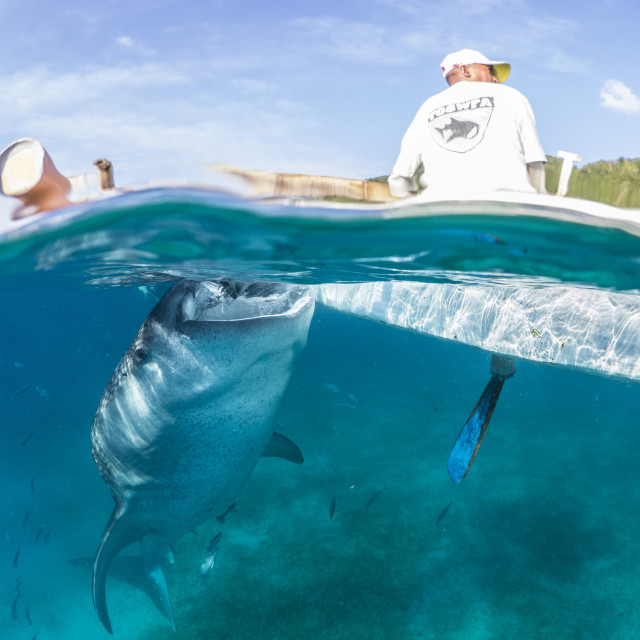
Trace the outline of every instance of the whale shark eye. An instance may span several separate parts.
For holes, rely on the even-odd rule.
[[[139,363],[145,360],[148,354],[147,350],[141,347],[137,347],[134,352],[134,356],[135,360]]]

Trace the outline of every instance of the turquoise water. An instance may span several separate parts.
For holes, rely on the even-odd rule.
[[[506,382],[483,443],[468,477],[458,486],[447,476],[446,463],[452,445],[488,380],[490,352],[346,315],[318,304],[307,341],[278,413],[278,429],[300,446],[306,462],[299,466],[275,459],[262,459],[223,526],[212,520],[175,544],[175,563],[165,569],[178,629],[174,633],[147,597],[114,568],[107,585],[115,637],[131,639],[192,638],[396,638],[401,639],[630,638],[640,631],[639,477],[638,382],[518,359],[516,376]],[[77,216],[19,238],[5,237],[0,249],[0,297],[2,304],[0,475],[0,636],[9,640],[107,638],[91,602],[91,564],[114,503],[91,457],[90,428],[98,401],[115,366],[161,293],[181,277],[256,276],[308,284],[386,280],[537,287],[568,285],[633,293],[638,286],[640,238],[626,232],[528,216],[439,214],[387,220],[381,210],[365,218],[359,210],[338,207],[330,211],[248,203],[204,193],[159,191],[101,203]],[[210,539],[222,528],[223,536],[215,567],[203,579],[198,572]]]

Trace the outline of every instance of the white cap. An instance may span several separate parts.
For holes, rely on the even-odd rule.
[[[510,64],[502,61],[492,61],[478,51],[469,49],[464,49],[450,54],[445,57],[441,64],[441,68],[444,78],[456,68],[465,65],[477,64],[490,65],[494,67],[494,76],[498,82],[503,82],[508,78],[510,71]]]

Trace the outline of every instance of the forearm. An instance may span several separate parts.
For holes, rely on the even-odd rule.
[[[415,119],[402,139],[401,149],[388,179],[390,192],[393,197],[402,198],[416,193],[419,191],[415,176],[416,171],[422,160],[419,146],[417,142],[418,138],[415,128]]]
[[[391,174],[388,179],[389,190],[391,195],[396,198],[404,198],[417,192],[414,179],[397,174]]]
[[[540,194],[547,194],[545,183],[545,169],[544,162],[532,162],[527,165],[528,178],[530,183]]]

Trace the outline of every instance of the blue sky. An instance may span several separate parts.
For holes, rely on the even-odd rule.
[[[477,48],[492,58],[512,62],[510,84],[523,92],[532,103],[545,152],[555,155],[559,148],[581,154],[585,162],[640,156],[640,4],[635,0],[559,1],[541,0],[366,0],[183,0],[111,0],[107,2],[32,0],[0,0],[0,96],[1,148],[20,137],[36,137],[49,150],[59,168],[67,174],[90,172],[92,160],[105,156],[113,161],[120,184],[144,176],[166,177],[196,162],[226,163],[247,168],[367,178],[390,173],[403,133],[423,100],[446,87],[438,66],[445,54],[463,47]]]

